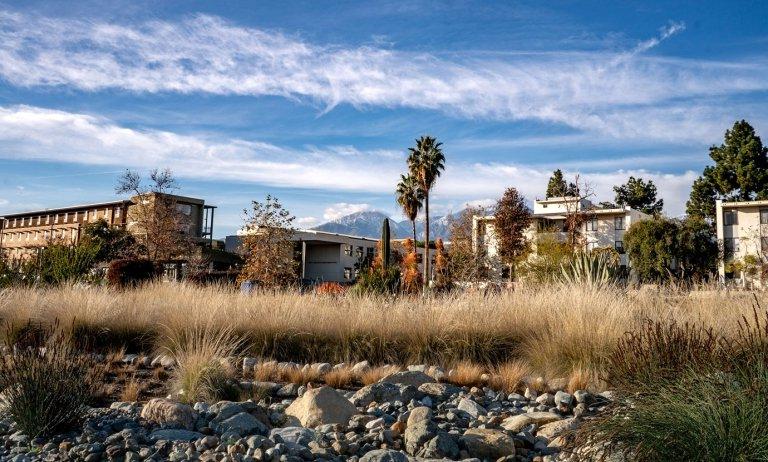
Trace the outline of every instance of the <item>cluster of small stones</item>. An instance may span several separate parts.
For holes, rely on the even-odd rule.
[[[0,459],[17,462],[73,460],[96,461],[260,461],[281,462],[324,461],[397,462],[424,460],[522,461],[546,462],[567,459],[560,452],[563,433],[576,428],[584,418],[601,410],[610,400],[610,393],[595,395],[585,391],[547,393],[539,394],[528,388],[524,394],[504,394],[487,388],[461,387],[436,381],[434,368],[411,366],[408,371],[394,373],[378,382],[356,390],[337,390],[332,387],[258,382],[249,385],[267,389],[270,397],[257,403],[252,401],[184,404],[168,398],[155,398],[146,403],[115,402],[108,408],[92,408],[80,430],[45,439],[31,440],[17,430],[9,419],[0,419]],[[146,362],[160,367],[173,367],[172,358],[162,357]],[[310,366],[332,371],[330,363]],[[360,372],[368,367],[367,362],[354,365]],[[252,369],[254,363],[246,359],[242,366]],[[280,367],[299,367],[287,362]]]

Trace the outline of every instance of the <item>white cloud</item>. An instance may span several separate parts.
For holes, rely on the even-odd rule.
[[[342,203],[333,204],[325,208],[323,216],[324,220],[334,220],[353,213],[370,210],[371,208],[370,204],[364,203]]]
[[[150,21],[137,26],[39,17],[0,11],[0,76],[18,86],[66,86],[88,91],[119,89],[137,92],[203,92],[216,94],[273,95],[314,102],[329,110],[338,104],[433,109],[459,116],[507,120],[536,120],[566,125],[587,132],[634,139],[694,140],[722,130],[724,120],[731,123],[735,110],[721,100],[730,95],[768,89],[766,59],[760,58],[728,63],[648,57],[641,54],[684,29],[682,24],[671,23],[657,35],[626,52],[512,53],[501,55],[471,54],[442,56],[369,46],[331,46],[314,44],[273,31],[242,27],[213,16],[200,15],[177,22]]]
[[[168,167],[181,177],[205,180],[250,182],[268,186],[349,192],[351,199],[358,192],[390,195],[404,166],[404,155],[395,151],[362,151],[346,146],[313,147],[302,150],[283,148],[272,144],[236,139],[216,139],[155,130],[140,130],[122,127],[108,120],[88,115],[28,106],[0,107],[0,159],[35,160],[140,169]],[[455,161],[449,162],[434,191],[435,211],[443,202],[462,203],[471,200],[499,197],[506,187],[515,186],[529,199],[542,195],[551,172],[551,168],[510,163],[471,163]],[[631,174],[655,181],[665,202],[667,213],[681,214],[696,173],[670,174],[651,170],[631,169],[606,172],[592,172],[582,168],[582,175],[594,185],[598,201],[613,198],[612,185],[623,183]],[[367,203],[342,202],[328,207],[322,216],[327,220],[370,208]],[[573,174],[578,169],[570,169],[567,174]]]
[[[3,206],[9,204],[9,201],[5,199],[0,198],[0,206]]]
[[[294,223],[299,229],[306,229],[311,228],[321,223],[316,217],[308,216],[306,217],[297,217]]]

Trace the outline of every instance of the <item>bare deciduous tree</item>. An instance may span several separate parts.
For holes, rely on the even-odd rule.
[[[283,206],[277,198],[267,195],[264,202],[252,201],[252,210],[244,210],[245,220],[243,243],[246,256],[246,260],[238,279],[240,282],[248,280],[253,281],[264,287],[279,287],[291,284],[297,280],[297,266],[294,256],[294,245],[291,239],[296,230],[293,226],[294,217]]]
[[[572,183],[574,187],[571,191],[573,195],[564,197],[566,210],[565,219],[565,227],[567,234],[567,243],[574,251],[583,244],[582,239],[581,228],[585,221],[593,215],[592,210],[583,210],[580,204],[584,201],[594,196],[594,191],[592,185],[588,182],[582,179],[579,174],[576,174]]]
[[[488,264],[484,249],[480,248],[475,249],[473,245],[473,216],[484,216],[488,214],[488,210],[480,206],[471,206],[466,208],[456,217],[450,216],[449,221],[449,236],[450,244],[447,257],[447,271],[453,280],[465,282],[475,282],[486,279],[488,275]]]
[[[129,209],[128,222],[141,247],[140,253],[152,262],[163,262],[187,257],[192,247],[192,242],[189,234],[190,218],[180,210],[177,200],[173,194],[178,188],[176,181],[169,169],[160,170],[156,169],[149,172],[149,184],[145,186],[139,173],[127,170],[119,179],[116,189],[117,194],[132,194],[133,205]]]

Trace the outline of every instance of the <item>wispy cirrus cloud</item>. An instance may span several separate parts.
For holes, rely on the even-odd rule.
[[[199,15],[176,22],[152,21],[131,25],[40,17],[3,11],[0,15],[0,77],[17,86],[64,86],[86,91],[116,89],[138,92],[198,92],[226,95],[276,95],[308,102],[329,111],[337,105],[400,107],[442,111],[453,116],[505,120],[532,120],[561,124],[582,131],[620,138],[676,140],[702,139],[732,120],[733,112],[723,98],[737,94],[768,89],[766,60],[757,58],[746,62],[716,62],[650,57],[643,54],[684,29],[683,23],[673,23],[661,29],[656,37],[641,42],[627,52],[581,52],[515,53],[493,56],[480,53],[442,56],[369,46],[337,46],[314,44],[279,32],[239,26],[218,17]]]
[[[240,139],[215,139],[201,135],[183,135],[167,131],[127,128],[101,117],[30,106],[0,107],[0,159],[56,162],[140,169],[169,167],[180,177],[212,181],[237,181],[282,188],[318,189],[327,191],[392,195],[393,188],[404,168],[405,154],[394,150],[361,150],[348,146],[307,147],[303,149],[288,149],[273,144]],[[542,195],[551,172],[551,168],[503,162],[486,163],[451,160],[434,193],[436,204],[462,204],[468,201],[497,197],[509,186],[515,186],[530,199]],[[582,171],[582,176],[593,184],[598,199],[613,198],[612,186],[624,182],[629,175],[639,175],[655,181],[670,214],[681,214],[691,184],[697,173],[690,171],[678,174],[667,174],[652,170],[629,169],[609,171]],[[336,204],[325,209],[323,218],[329,219],[369,208],[367,203],[345,203]]]

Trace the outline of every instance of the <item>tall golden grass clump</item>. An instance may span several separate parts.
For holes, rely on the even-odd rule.
[[[227,358],[235,355],[240,349],[241,341],[234,336],[230,329],[219,329],[209,326],[195,326],[180,332],[172,332],[168,334],[170,346],[166,347],[168,351],[176,360],[177,366],[173,371],[171,379],[171,388],[181,401],[191,403],[202,401],[237,400],[240,395],[240,389],[234,381],[234,368]]]
[[[184,340],[183,334],[198,325],[242,339],[243,352],[251,356],[304,363],[367,360],[373,364],[426,364],[448,366],[460,363],[475,365],[490,375],[496,366],[520,360],[530,367],[531,375],[568,378],[574,370],[600,371],[623,333],[637,330],[645,320],[673,320],[679,323],[692,322],[715,329],[726,337],[734,334],[743,315],[750,316],[754,298],[765,307],[768,294],[695,288],[691,291],[669,286],[641,292],[613,287],[596,290],[565,284],[518,286],[515,290],[492,295],[472,292],[440,294],[424,297],[361,296],[349,292],[332,297],[288,291],[242,295],[235,288],[158,283],[131,290],[117,292],[103,287],[14,288],[0,292],[0,317],[19,327],[31,321],[68,326],[72,339],[90,347],[113,348],[124,346],[130,351],[173,348]]]

